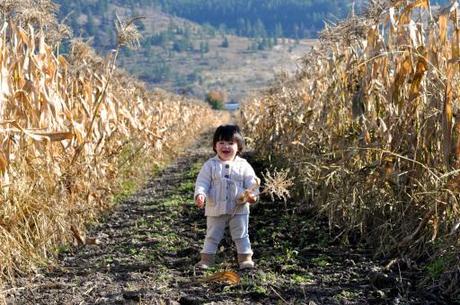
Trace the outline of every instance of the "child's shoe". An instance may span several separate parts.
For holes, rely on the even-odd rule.
[[[252,254],[238,254],[238,261],[240,270],[249,269],[253,269],[254,267],[254,263],[252,260]]]
[[[214,265],[215,258],[215,254],[213,254],[201,253],[201,259],[195,266],[198,268],[203,269],[207,269],[212,266]]]

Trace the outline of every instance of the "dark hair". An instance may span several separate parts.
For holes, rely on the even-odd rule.
[[[220,125],[216,130],[213,137],[213,150],[217,153],[216,149],[215,148],[216,143],[220,141],[232,141],[236,142],[238,147],[238,151],[237,154],[241,153],[243,151],[244,147],[244,140],[242,134],[241,136],[240,128],[236,125]]]

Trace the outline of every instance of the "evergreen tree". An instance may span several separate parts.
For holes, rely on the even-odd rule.
[[[93,36],[97,35],[97,29],[95,23],[95,21],[93,15],[89,14],[87,17],[87,22],[85,26],[86,31],[88,34],[88,36]]]
[[[254,37],[266,37],[267,35],[266,31],[265,26],[261,20],[262,19],[257,19],[253,29],[254,33]]]
[[[237,22],[237,35],[242,36],[247,35],[246,29],[245,22],[243,18],[239,18]]]
[[[275,30],[274,37],[279,38],[283,37],[283,32],[282,25],[281,23],[277,23],[275,26]]]
[[[224,48],[228,48],[229,46],[229,42],[227,37],[225,35],[224,39],[220,45],[220,46]]]
[[[208,53],[209,51],[209,43],[206,41],[201,41],[200,44],[200,54],[203,59],[204,54]]]

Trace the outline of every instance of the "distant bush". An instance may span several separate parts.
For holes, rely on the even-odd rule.
[[[209,92],[208,92],[206,96],[205,101],[209,104],[210,104],[213,109],[220,110],[224,108],[225,96],[225,94],[221,91],[217,90],[213,90]]]

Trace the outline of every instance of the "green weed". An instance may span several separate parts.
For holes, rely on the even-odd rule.
[[[295,284],[301,285],[305,285],[314,283],[315,282],[314,277],[312,274],[293,274],[291,277],[291,282]]]
[[[426,265],[425,269],[427,273],[431,278],[435,280],[438,279],[441,275],[446,269],[449,266],[451,259],[450,257],[440,256],[435,259]]]
[[[137,186],[135,182],[131,180],[125,180],[120,183],[120,190],[114,195],[113,199],[114,203],[118,204],[119,203],[127,198],[135,192],[137,188]]]
[[[343,290],[338,294],[333,297],[333,298],[342,303],[344,300],[348,301],[355,300],[359,299],[359,293],[352,291],[347,290]]]
[[[186,178],[188,179],[192,179],[194,180],[197,176],[203,164],[202,162],[195,162],[197,163],[193,163],[189,170],[185,175]]]
[[[181,183],[177,189],[178,192],[183,193],[191,193],[195,190],[194,189],[195,186],[193,181],[188,181]]]
[[[165,199],[161,204],[166,207],[176,207],[186,203],[191,200],[191,199],[186,196],[185,197],[181,195],[177,194],[175,194]]]
[[[311,259],[311,263],[319,267],[325,267],[330,265],[330,257],[323,255],[321,255],[315,258]]]

